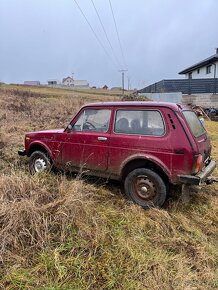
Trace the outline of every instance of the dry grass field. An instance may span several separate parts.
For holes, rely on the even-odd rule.
[[[68,90],[41,88],[29,88],[21,86],[10,86],[2,85],[0,89],[0,289],[101,289],[196,290],[218,289],[218,185],[187,188],[190,199],[185,201],[178,192],[169,197],[164,209],[151,209],[146,211],[126,200],[121,193],[121,187],[118,183],[95,180],[86,180],[54,173],[31,176],[28,172],[26,159],[18,157],[17,150],[22,147],[25,132],[42,129],[59,128],[65,126],[83,103],[104,100],[118,100],[119,96],[103,92],[95,94],[91,91],[81,92],[73,92]],[[218,162],[218,122],[206,122],[213,144],[213,155]]]

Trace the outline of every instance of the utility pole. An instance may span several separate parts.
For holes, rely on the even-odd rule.
[[[128,91],[129,91],[131,87],[130,82],[130,77],[128,77]]]
[[[129,70],[126,69],[123,69],[118,71],[122,73],[122,93],[124,96],[124,75],[125,77],[124,73]]]
[[[216,67],[217,69],[216,63],[211,64],[214,65],[214,94],[216,94]],[[217,50],[218,52],[218,49]]]

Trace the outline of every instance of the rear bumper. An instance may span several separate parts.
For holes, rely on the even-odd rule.
[[[26,150],[18,150],[18,155],[23,156],[27,155],[26,154]]]
[[[207,179],[212,173],[216,167],[216,161],[212,160],[211,161],[205,169],[196,175],[180,175],[178,176],[181,183],[196,185],[199,185],[205,182]]]

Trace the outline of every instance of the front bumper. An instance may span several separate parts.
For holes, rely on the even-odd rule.
[[[26,154],[26,150],[18,150],[18,155],[23,156],[27,155]]]
[[[205,169],[196,175],[179,175],[179,181],[186,184],[199,185],[207,181],[207,179],[212,173],[216,167],[216,161],[212,159]]]

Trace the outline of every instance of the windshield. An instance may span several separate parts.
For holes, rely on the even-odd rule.
[[[192,134],[196,137],[198,137],[202,135],[206,132],[202,124],[195,113],[192,111],[184,111],[183,114],[191,130]]]

